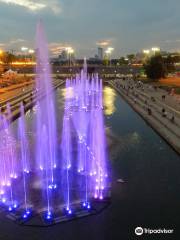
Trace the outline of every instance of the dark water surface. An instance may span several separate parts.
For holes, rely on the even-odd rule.
[[[132,240],[137,238],[134,233],[135,227],[139,226],[149,228],[166,228],[175,230],[175,234],[171,236],[166,236],[162,239],[177,239],[178,229],[180,226],[180,156],[173,151],[141,118],[138,114],[136,114],[120,96],[110,87],[106,86],[104,90],[105,114],[107,130],[112,142],[110,157],[110,161],[112,176],[112,203],[109,208],[99,215],[94,216],[63,224],[47,228],[36,228],[22,227],[17,225],[6,218],[4,213],[0,213],[0,240],[121,240]],[[57,92],[57,97],[58,103],[57,105],[59,132],[62,126],[63,104],[63,92],[60,88]],[[32,115],[27,116],[29,129],[31,127],[32,119]],[[125,183],[117,183],[117,179],[123,179]],[[154,236],[154,240],[162,238]],[[146,237],[139,237],[138,239],[146,239]]]

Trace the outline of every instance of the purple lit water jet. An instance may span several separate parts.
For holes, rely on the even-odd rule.
[[[0,201],[7,207],[9,212],[17,212],[17,215],[21,214],[21,221],[26,221],[31,218],[34,212],[40,214],[46,222],[53,222],[57,212],[65,219],[66,217],[71,218],[81,213],[87,215],[94,209],[93,202],[99,203],[108,196],[109,187],[108,182],[106,144],[105,130],[103,112],[103,92],[102,81],[97,74],[93,75],[88,75],[87,61],[84,61],[84,66],[80,73],[73,79],[66,79],[65,92],[65,100],[61,142],[58,136],[61,134],[57,132],[58,124],[55,109],[56,103],[54,93],[52,76],[48,56],[48,47],[44,32],[42,23],[40,21],[37,26],[36,43],[36,84],[37,100],[35,108],[35,113],[31,132],[32,138],[30,141],[29,132],[27,128],[27,116],[23,104],[20,105],[20,116],[18,120],[18,131],[15,142],[15,137],[10,125],[11,111],[10,105],[7,106],[7,115],[0,115],[1,128],[0,137]]]
[[[49,186],[51,186],[53,189],[56,184],[55,182],[54,171],[57,165],[56,161],[57,161],[56,157],[57,153],[56,130],[56,123],[55,118],[56,120],[54,105],[54,95],[52,83],[51,71],[49,63],[48,51],[48,47],[43,27],[41,20],[37,25],[36,42],[36,55],[37,59],[36,74],[36,84],[37,94],[41,94],[43,91],[44,95],[44,99],[38,102],[36,121],[37,140],[36,149],[36,160],[38,168],[47,172],[44,176],[46,178],[41,180],[46,182],[47,194],[47,211],[50,212]],[[42,144],[43,139],[45,134],[47,140]]]
[[[19,130],[19,135],[20,149],[21,153],[20,156],[22,163],[22,167],[23,183],[23,187],[22,187],[24,191],[24,205],[27,212],[28,209],[28,203],[29,201],[28,196],[27,179],[27,174],[31,173],[30,172],[29,163],[29,153],[27,137],[26,133],[27,133],[26,129],[25,120],[25,115],[23,103],[21,103],[20,110],[21,115],[18,122]]]

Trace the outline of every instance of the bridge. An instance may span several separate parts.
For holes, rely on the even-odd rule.
[[[109,79],[120,78],[124,76],[122,75],[131,75],[135,76],[139,74],[140,74],[141,70],[142,67],[138,66],[131,66],[133,65],[125,66],[117,66],[111,65],[113,66],[95,65],[90,65],[89,63],[88,68],[88,72],[89,74],[98,73],[102,79]],[[68,66],[52,65],[52,73],[57,75],[61,78],[63,79],[69,77],[75,76],[75,74],[80,73],[80,72],[83,67],[83,65]],[[25,74],[31,74],[35,72],[34,69],[36,67],[32,66],[13,66],[13,70],[17,71],[18,73]]]

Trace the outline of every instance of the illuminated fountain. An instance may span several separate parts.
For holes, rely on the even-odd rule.
[[[7,116],[0,116],[2,124],[0,138],[0,199],[2,204],[9,212],[9,216],[17,222],[21,224],[42,226],[66,221],[98,213],[109,204],[110,191],[109,186],[109,179],[107,165],[106,140],[103,116],[102,85],[102,80],[96,75],[88,76],[87,69],[87,64],[85,59],[83,70],[73,79],[67,79],[65,85],[66,89],[61,143],[57,140],[57,126],[55,110],[55,100],[48,56],[48,49],[42,24],[40,21],[37,27],[36,53],[37,51],[36,82],[37,100],[35,108],[36,112],[33,131],[34,131],[33,149],[30,149],[29,137],[27,133],[25,110],[23,104],[20,105],[20,117],[18,120],[18,129],[16,142],[12,132],[9,120],[5,120]],[[8,116],[12,114],[8,106]]]

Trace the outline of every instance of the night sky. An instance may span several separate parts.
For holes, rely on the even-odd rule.
[[[42,18],[45,26],[51,51],[57,53],[62,48],[66,46],[72,46],[76,51],[76,56],[85,57],[93,56],[96,52],[97,45],[112,46],[115,48],[114,57],[121,56],[128,53],[135,52],[150,48],[154,46],[160,47],[164,50],[168,50],[173,51],[180,50],[180,1],[178,0],[86,0],[0,0],[0,48],[8,49],[16,49],[18,52],[21,46],[33,47],[35,35],[35,30],[38,19]]]

